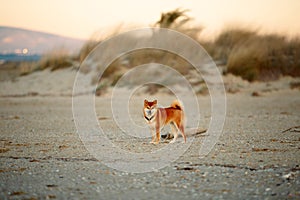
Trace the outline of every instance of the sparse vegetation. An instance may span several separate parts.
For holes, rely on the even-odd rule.
[[[261,35],[256,32],[242,29],[235,29],[228,31],[222,32],[214,44],[217,52],[212,54],[215,59],[224,59],[227,67],[227,72],[240,76],[245,79],[251,81],[257,80],[262,81],[275,80],[284,75],[295,76],[300,76],[300,44],[299,39],[289,39],[281,35],[271,34]]]
[[[249,28],[233,27],[225,29],[218,35],[214,41],[209,42],[199,39],[199,35],[203,29],[201,26],[189,26],[191,19],[187,14],[188,10],[177,9],[166,13],[162,13],[160,20],[155,23],[154,27],[168,28],[176,30],[190,36],[198,41],[203,45],[214,60],[226,66],[226,73],[231,73],[249,81],[262,81],[275,80],[282,76],[288,75],[291,76],[300,76],[300,39],[296,38],[288,39],[287,37],[277,34],[259,34],[258,29]],[[113,62],[104,74],[105,77],[114,76],[113,74],[117,73],[119,67],[123,65],[121,61],[128,60],[127,67],[133,67],[137,65],[152,62],[158,62],[173,67],[185,75],[189,69],[188,64],[183,61],[177,56],[172,56],[168,53],[145,50],[125,55]]]
[[[19,65],[20,75],[23,76],[27,75],[31,73],[36,70],[36,68],[37,62],[32,62],[26,61],[28,62],[21,62]]]
[[[191,25],[190,22],[192,21],[192,17],[191,19],[186,13],[190,10],[183,10],[178,8],[172,11],[166,13],[162,13],[161,16],[160,20],[156,22],[154,26],[157,26],[161,28],[166,28],[175,30],[183,33],[189,36],[194,39],[198,40],[199,35],[203,29],[203,27],[199,26]]]
[[[83,61],[88,55],[100,42],[96,40],[92,39],[89,39],[83,46],[80,51],[79,53],[79,57],[80,63],[83,62]]]
[[[97,86],[95,93],[96,96],[100,96],[104,94],[107,90],[108,86],[108,84],[104,82],[105,83],[99,83]]]
[[[113,27],[115,28],[110,29],[106,32],[95,32],[90,38],[82,47],[80,50],[78,57],[78,58],[80,62],[81,63],[95,47],[103,41],[120,33],[124,30],[126,30],[126,27],[123,26],[123,24],[118,24],[120,25]]]
[[[153,25],[154,27],[169,28],[183,33],[193,38],[203,45],[214,60],[227,67],[226,73],[231,73],[249,81],[263,81],[274,80],[286,75],[293,76],[300,76],[300,38],[288,38],[284,36],[276,34],[259,34],[257,30],[237,27],[224,29],[216,38],[214,41],[203,41],[199,36],[203,28],[200,26],[191,25],[191,19],[187,14],[188,10],[176,9],[166,13],[162,13],[160,19]],[[120,77],[120,70],[129,68],[146,63],[155,62],[174,67],[178,71],[183,74],[187,74],[189,69],[189,63],[178,56],[172,54],[161,50],[139,50],[122,56],[118,58],[108,67],[102,76],[112,80],[110,84],[114,86]],[[47,68],[54,70],[73,66],[76,60],[82,62],[86,57],[100,42],[121,32],[124,27],[118,26],[108,34],[99,36],[95,35],[83,45],[78,56],[74,57],[70,56],[67,52],[62,49],[55,50],[47,54],[33,67],[26,65],[22,67],[23,70],[21,74],[27,74],[37,70],[42,70]],[[97,84],[98,80],[92,82]]]
[[[226,63],[231,52],[236,46],[241,44],[243,43],[254,35],[256,31],[238,28],[227,28],[229,29],[224,29],[217,37],[214,42],[211,43],[209,47],[209,52],[212,57],[216,60],[220,60]]]
[[[24,76],[40,70],[49,69],[52,71],[65,68],[71,67],[75,65],[76,61],[75,57],[70,55],[66,50],[62,49],[56,49],[43,55],[39,61],[34,61],[10,62],[6,62],[2,64],[1,65],[2,68],[6,68],[15,69],[14,73],[20,76]]]
[[[73,60],[69,53],[64,49],[56,49],[44,55],[38,63],[37,66],[37,70],[43,70],[48,68],[52,70],[52,71],[60,69],[65,68],[71,67],[73,64]]]

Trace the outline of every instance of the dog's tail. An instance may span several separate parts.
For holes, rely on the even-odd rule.
[[[183,110],[184,108],[182,104],[179,100],[174,100],[171,105],[171,107],[176,109],[184,111]]]

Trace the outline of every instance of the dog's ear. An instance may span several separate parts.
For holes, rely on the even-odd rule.
[[[157,100],[154,100],[153,103],[156,104],[157,104]]]
[[[144,103],[144,104],[148,104],[148,102],[145,98]]]

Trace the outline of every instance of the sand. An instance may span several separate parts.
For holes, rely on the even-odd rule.
[[[199,159],[199,150],[208,133],[196,135],[190,147],[175,160],[169,163],[165,167],[145,173],[133,173],[111,168],[102,160],[97,159],[86,147],[77,131],[72,111],[72,91],[76,70],[72,69],[65,69],[52,72],[46,70],[12,80],[5,80],[0,83],[0,161],[0,199],[168,199],[299,199],[300,171],[299,163],[300,139],[299,131],[300,121],[300,101],[299,88],[291,89],[290,84],[300,80],[288,77],[284,77],[278,81],[265,83],[249,83],[231,75],[223,76],[227,92],[227,106],[226,119],[221,136],[212,150],[206,157]],[[163,148],[169,148],[168,143],[163,142],[157,146],[148,144],[150,139],[147,130],[144,137],[133,137],[122,132],[114,123],[114,119],[110,109],[110,95],[95,98],[95,112],[100,125],[105,131],[106,136],[115,145],[129,152],[138,153],[147,153]],[[211,120],[210,99],[209,95],[198,95],[198,101],[201,112],[200,128],[207,129]],[[133,120],[140,126],[143,120],[140,114],[142,100],[146,97],[140,94],[131,99],[131,111]],[[89,95],[84,91],[92,91],[94,87],[88,84],[82,86],[82,94],[76,95],[84,101],[88,101]],[[165,94],[155,95],[166,106],[172,97]],[[181,145],[182,138],[178,138],[177,146]],[[114,155],[107,150],[106,155]],[[188,139],[192,138],[191,134]]]

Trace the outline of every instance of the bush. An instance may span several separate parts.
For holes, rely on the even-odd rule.
[[[287,37],[275,34],[266,34],[264,35],[260,34],[256,31],[239,28],[232,29],[224,29],[214,42],[207,45],[209,52],[215,60],[222,61],[227,65],[227,72],[240,76],[245,79],[251,81],[258,80],[263,81],[274,80],[283,75],[296,76],[300,76],[300,42],[299,38],[288,39]]]
[[[72,58],[66,50],[62,49],[56,49],[44,55],[38,63],[37,65],[37,69],[39,70],[43,70],[47,68],[49,68],[53,71],[59,69],[70,67],[73,65],[73,61]]]
[[[81,64],[83,61],[88,55],[100,42],[96,40],[92,39],[89,40],[84,44],[80,50],[79,55],[79,60]]]
[[[227,68],[228,66],[228,72],[238,75],[245,79],[250,81],[257,80],[265,81],[278,79],[282,75],[296,76],[300,76],[300,43],[295,40],[289,40],[282,36],[271,34],[273,35],[257,35],[258,34],[249,38],[243,42],[238,44],[234,46],[228,57]]]
[[[243,43],[251,38],[256,36],[256,35],[255,31],[238,28],[228,28],[223,30],[217,38],[211,45],[209,53],[212,55],[215,60],[221,60],[225,62],[227,62],[229,56],[234,48],[239,45]]]

